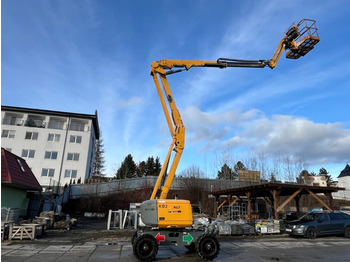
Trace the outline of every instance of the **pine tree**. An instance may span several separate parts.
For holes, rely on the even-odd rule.
[[[233,180],[235,179],[235,175],[232,169],[226,164],[224,164],[221,168],[220,172],[219,170],[218,172],[218,176],[217,174],[218,179],[226,179]]]
[[[319,176],[325,176],[327,184],[327,185],[333,181],[331,175],[329,175],[329,173],[326,169],[322,167],[319,171],[318,177]]]
[[[116,177],[117,179],[121,179],[130,178],[136,177],[136,165],[131,154],[129,154],[129,155],[125,157],[124,161],[122,162],[121,167],[117,170]]]
[[[238,161],[234,167],[234,172],[235,180],[238,176],[239,169],[240,170],[247,170],[247,169],[241,161]]]
[[[136,173],[138,178],[139,177],[143,177],[145,174],[146,163],[145,161],[141,161],[137,166]]]
[[[96,141],[96,147],[94,164],[93,173],[93,177],[102,177],[106,175],[103,172],[105,168],[104,163],[105,165],[104,154],[104,147],[102,138],[101,138]]]

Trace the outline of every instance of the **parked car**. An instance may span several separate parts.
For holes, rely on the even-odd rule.
[[[297,220],[287,222],[286,227],[286,233],[287,233],[293,236],[304,236],[308,238],[313,239],[318,236],[325,235],[343,235],[346,237],[350,237],[350,215],[342,212],[309,212],[301,217]]]

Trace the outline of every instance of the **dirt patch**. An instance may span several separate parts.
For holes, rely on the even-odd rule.
[[[56,243],[60,244],[64,243],[77,244],[88,242],[105,242],[110,243],[122,241],[130,241],[132,235],[135,230],[133,229],[115,229],[107,230],[107,220],[82,220],[77,222],[77,225],[70,230],[63,230],[51,229],[47,230],[41,237],[35,240],[11,241],[11,244],[23,244],[28,243],[32,244],[38,243],[36,244],[50,243],[51,245]]]

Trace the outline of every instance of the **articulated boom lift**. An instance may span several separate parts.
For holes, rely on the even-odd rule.
[[[191,229],[193,222],[191,205],[188,200],[171,199],[167,199],[167,195],[171,186],[174,176],[184,148],[185,140],[185,127],[183,123],[179,112],[177,108],[167,79],[167,75],[191,69],[193,67],[214,67],[218,68],[237,67],[262,68],[267,67],[274,68],[279,60],[284,49],[286,53],[286,58],[296,59],[307,54],[319,41],[316,25],[314,20],[304,19],[297,24],[293,24],[284,34],[284,35],[271,59],[267,60],[242,60],[236,59],[220,58],[215,61],[181,60],[161,60],[156,62],[152,62],[151,72],[169,128],[172,137],[172,141],[150,199],[141,203],[141,218],[145,225],[154,229],[147,231],[140,230],[136,231],[132,240],[134,254],[139,259],[143,261],[148,261],[152,260],[156,257],[158,250],[158,246],[162,241],[166,244],[184,245],[189,249],[197,252],[198,255],[205,260],[213,260],[217,255],[219,251],[219,244],[215,236],[206,234],[202,231]],[[170,161],[172,150],[175,154],[168,175],[167,170]],[[159,196],[157,196],[163,178],[166,178],[164,185],[160,189]],[[164,92],[162,91],[161,84],[163,88]],[[171,115],[168,108],[170,108]]]

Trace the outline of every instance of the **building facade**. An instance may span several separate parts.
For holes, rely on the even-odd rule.
[[[2,122],[1,129],[1,139],[2,147],[11,152],[25,159],[42,187],[45,191],[50,189],[64,186],[66,184],[79,182],[84,183],[85,179],[92,177],[95,153],[96,141],[100,135],[98,122],[97,111],[93,115],[36,109],[5,106],[1,106],[1,113]]]

